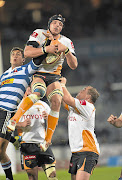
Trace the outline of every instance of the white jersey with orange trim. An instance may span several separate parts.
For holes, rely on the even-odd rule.
[[[45,137],[45,121],[42,115],[42,112],[45,111],[49,114],[50,110],[50,108],[47,103],[46,103],[43,101],[40,100],[38,101],[27,111],[25,113],[20,119],[19,122],[23,122],[25,119],[29,118],[31,121],[31,125],[24,128],[22,128],[22,141],[28,143],[42,143],[44,141]]]
[[[73,107],[68,106],[67,110],[69,110],[68,121],[69,140],[69,142],[72,154],[74,152],[78,152],[89,151],[94,152],[98,154],[100,153],[99,145],[97,141],[96,136],[94,132],[95,124],[95,108],[93,104],[85,100],[78,100],[76,97],[75,99],[75,103],[76,109],[72,108]]]
[[[63,61],[64,63],[65,55],[64,53],[61,53],[59,60],[51,64],[47,64],[45,60],[43,60],[39,69],[38,72],[51,73],[55,74],[60,75],[62,67]],[[49,31],[42,29],[36,29],[30,36],[28,41],[35,41],[39,43],[39,47],[38,45],[39,48],[42,47],[42,44],[43,46],[46,40],[46,38],[44,34],[42,33],[46,33]],[[67,47],[68,47],[70,51],[74,54],[75,54],[75,51],[73,43],[70,39],[63,35],[59,35],[58,41],[63,44]]]

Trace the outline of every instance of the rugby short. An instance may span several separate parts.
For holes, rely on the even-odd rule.
[[[88,172],[89,174],[93,174],[92,173],[94,169],[97,164],[99,156],[99,155],[93,152],[78,152],[76,153],[72,153],[72,155],[70,161],[69,169],[69,173],[74,174],[76,174],[78,170],[80,170]]]
[[[46,73],[36,72],[36,75],[35,73],[33,77],[38,77],[42,79],[43,79],[44,83],[45,81],[46,86],[47,86],[56,81],[59,81],[61,77],[62,76],[54,74]]]
[[[39,146],[37,145],[39,144],[31,143],[22,143],[21,146],[20,150],[21,154],[21,165],[22,169],[28,170],[26,169],[31,169],[37,166],[40,167],[45,164],[51,164],[55,163],[55,158],[52,151],[50,147],[46,150],[48,151],[42,152]]]
[[[9,133],[7,130],[7,126],[8,122],[11,118],[12,117],[13,117],[15,113],[12,112],[12,113],[8,111],[3,111],[5,110],[0,109],[0,137],[5,139],[9,141],[10,141],[11,138],[11,134],[13,133]]]

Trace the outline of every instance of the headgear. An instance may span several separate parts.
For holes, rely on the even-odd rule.
[[[50,29],[50,23],[54,20],[58,20],[62,22],[64,26],[65,18],[64,19],[60,13],[59,15],[55,15],[51,17],[50,18],[48,22],[48,29]]]

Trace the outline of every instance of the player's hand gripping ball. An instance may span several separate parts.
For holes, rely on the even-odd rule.
[[[57,53],[55,56],[55,54],[51,54],[49,53],[46,58],[46,62],[47,64],[51,64],[57,62],[60,58],[61,57],[63,52],[61,52]],[[51,43],[51,45],[54,45],[59,43],[59,41],[57,40],[52,40]]]

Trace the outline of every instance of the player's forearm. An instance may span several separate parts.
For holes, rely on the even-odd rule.
[[[31,46],[26,46],[24,52],[25,59],[26,58],[35,58],[44,54],[43,49],[44,48],[35,48]]]
[[[18,129],[22,127],[23,127],[23,122],[18,122],[16,125],[16,129]]]
[[[75,107],[75,100],[74,99],[69,92],[66,87],[67,86],[62,86],[63,92],[64,93],[63,98],[64,103],[65,103],[70,106]]]
[[[68,66],[73,70],[77,68],[78,64],[77,59],[70,51],[66,56]]]

